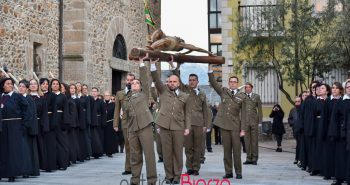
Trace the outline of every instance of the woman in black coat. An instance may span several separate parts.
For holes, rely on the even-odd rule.
[[[49,134],[50,130],[49,118],[47,101],[40,89],[39,87],[39,83],[37,80],[33,79],[30,82],[29,90],[28,90],[30,97],[34,100],[35,104],[35,109],[36,115],[35,119],[37,119],[38,132],[37,141],[39,161],[40,169],[47,170],[51,160],[53,159],[52,156],[49,156],[48,151],[47,145],[53,144],[52,143],[52,142],[56,143],[55,138],[52,139],[54,140],[44,140],[46,139]],[[56,164],[56,161],[53,162]],[[56,160],[56,156],[54,159],[55,159]],[[52,134],[52,129],[51,132]]]
[[[33,120],[32,114],[29,109],[29,105],[26,99],[21,95],[13,91],[14,82],[11,78],[6,78],[1,81],[0,86],[0,91],[1,117],[2,117],[1,121],[2,126],[0,134],[0,178],[9,178],[9,182],[14,182],[17,176],[29,175],[31,172],[28,168],[28,161],[31,161],[30,154],[30,147],[28,143],[27,132],[26,125]]]
[[[285,132],[285,130],[283,122],[284,112],[280,106],[281,105],[275,104],[270,115],[270,118],[273,118],[272,130],[272,134],[274,134],[277,142],[277,147],[276,152],[282,152],[281,144],[283,136],[283,135]]]
[[[24,96],[29,105],[29,109],[30,113],[32,116],[32,120],[27,122],[25,125],[27,134],[27,139],[30,151],[29,156],[30,154],[30,161],[26,162],[27,166],[26,170],[27,169],[30,173],[23,176],[23,177],[28,179],[29,175],[34,176],[38,176],[40,175],[39,166],[39,157],[38,150],[37,139],[39,132],[38,122],[37,117],[36,104],[33,98],[28,95],[27,93],[30,85],[29,81],[25,80],[21,80],[19,83],[18,93]]]
[[[56,131],[58,128],[57,122],[55,121],[54,114],[57,109],[55,104],[56,96],[53,92],[49,91],[49,80],[46,78],[40,78],[40,90],[30,90],[33,92],[32,96],[38,95],[40,100],[36,100],[36,104],[40,103],[42,105],[37,105],[37,111],[41,110],[46,118],[45,111],[48,117],[49,130],[42,133],[42,138],[38,140],[43,142],[38,146],[43,146],[39,149],[42,156],[39,155],[40,159],[40,169],[44,170],[47,172],[51,172],[57,169],[57,150]],[[47,125],[41,120],[40,118],[41,125]],[[40,95],[42,91],[43,96]]]
[[[66,95],[62,94],[60,91],[61,89],[61,85],[60,81],[56,79],[52,79],[50,85],[50,91],[54,93],[55,97],[54,107],[56,108],[53,114],[55,124],[57,124],[56,135],[56,139],[57,143],[56,148],[57,162],[57,166],[59,170],[66,170],[69,165],[69,142],[68,131],[70,128],[69,123],[65,120],[69,120],[67,99]]]

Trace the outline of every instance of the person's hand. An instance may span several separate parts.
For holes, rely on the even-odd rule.
[[[142,57],[139,57],[140,64],[141,63],[142,63],[147,59],[149,58],[149,54],[147,53],[146,52],[146,56]]]
[[[189,135],[189,129],[185,129],[184,134],[185,136]]]
[[[172,69],[175,69],[174,63],[175,61],[174,60],[174,56],[172,55],[170,55],[170,61],[168,61],[168,62]]]
[[[240,137],[244,137],[245,135],[245,131],[243,129],[240,133]]]
[[[114,127],[114,129],[117,133],[119,131],[118,127]]]
[[[152,64],[156,64],[154,63],[159,62],[160,59],[158,58],[155,60],[150,59],[150,63]]]

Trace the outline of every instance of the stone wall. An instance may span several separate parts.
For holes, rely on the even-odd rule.
[[[111,90],[112,82],[112,70],[117,70],[123,72],[123,77],[129,72],[138,73],[138,66],[129,61],[116,59],[112,57],[114,41],[118,35],[122,35],[125,41],[126,47],[128,53],[134,47],[142,47],[146,46],[147,27],[144,22],[143,1],[135,0],[105,0],[101,1],[93,0],[65,0],[64,16],[64,78],[67,82],[81,79],[82,82],[87,83],[91,86],[96,86],[102,88],[102,90]]]
[[[0,66],[6,64],[13,74],[18,78],[32,78],[32,73],[35,63],[34,58],[35,52],[37,55],[37,62],[42,63],[39,74],[45,76],[49,70],[55,75],[58,76],[58,24],[59,11],[58,10],[58,1],[34,0],[29,1],[7,0],[0,0]]]
[[[121,35],[125,41],[126,48],[128,53],[134,47],[144,47],[146,44],[147,26],[144,20],[144,1],[136,0],[63,0],[63,59],[62,78],[64,82],[69,83],[79,81],[89,85],[98,87],[104,90],[111,90],[112,84],[112,70],[120,72],[123,79],[128,72],[138,73],[138,66],[130,61],[118,59],[112,56],[113,52],[113,46],[117,35]],[[15,76],[19,78],[32,78],[32,71],[38,71],[40,76],[48,77],[48,72],[51,71],[57,79],[59,76],[59,55],[58,51],[59,35],[59,1],[55,0],[33,0],[29,1],[15,0],[0,0],[0,65],[6,64]],[[160,1],[156,0],[147,0],[155,16],[155,20],[160,27]]]

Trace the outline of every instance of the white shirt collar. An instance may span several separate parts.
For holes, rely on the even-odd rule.
[[[233,89],[235,90],[230,89],[231,92],[234,91],[234,95],[236,95],[238,91],[238,89]]]
[[[175,92],[177,96],[178,96],[180,92],[179,89],[176,89]]]
[[[350,95],[349,97],[346,93],[343,97],[343,100],[350,99]]]
[[[7,95],[12,96],[13,92],[14,91],[12,91],[7,94]],[[6,94],[4,93],[2,93],[2,96]]]
[[[72,99],[76,99],[77,97],[75,94],[71,96]]]
[[[30,93],[31,96],[35,96],[40,97],[36,91],[35,93],[33,92]]]
[[[330,100],[336,99],[340,99],[341,97],[342,96],[334,97],[332,94],[330,97]]]
[[[54,94],[58,95],[60,94],[60,91],[59,91]]]
[[[82,95],[82,93],[78,93],[77,97],[80,98]]]
[[[326,100],[328,98],[317,97],[317,99]]]
[[[197,96],[199,95],[200,91],[198,87],[194,89],[195,92]]]
[[[23,94],[24,97],[28,96],[27,95],[27,93]]]

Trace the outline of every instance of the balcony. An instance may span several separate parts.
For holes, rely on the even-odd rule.
[[[240,23],[239,32],[241,36],[248,34],[252,36],[260,37],[277,36],[283,36],[284,24],[284,9],[283,5],[239,5],[239,9]]]

